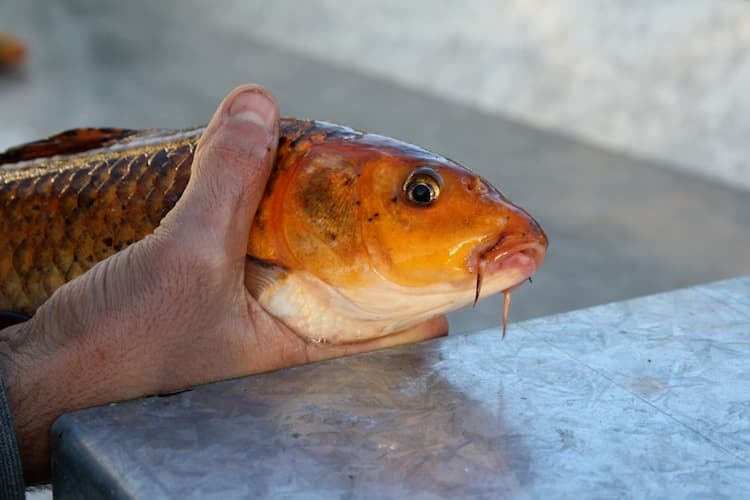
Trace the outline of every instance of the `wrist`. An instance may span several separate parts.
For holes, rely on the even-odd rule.
[[[0,330],[0,369],[4,382],[6,395],[13,422],[19,452],[24,469],[24,474],[27,484],[44,480],[44,475],[38,472],[48,466],[39,450],[48,449],[48,438],[39,439],[35,427],[33,418],[29,413],[31,409],[27,403],[31,392],[28,386],[28,382],[23,375],[29,371],[26,360],[25,347],[31,326],[29,321]]]
[[[44,345],[43,337],[38,330],[38,322],[33,319],[0,331],[0,368],[3,374],[6,392],[15,427],[16,436],[27,485],[49,480],[49,451],[50,441],[49,430],[55,419],[64,413],[87,406],[86,400],[91,398],[89,391],[70,391],[71,386],[78,388],[82,384],[72,384],[77,361],[71,357],[73,349],[57,349]]]

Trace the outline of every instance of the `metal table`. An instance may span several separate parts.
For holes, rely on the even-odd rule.
[[[53,427],[54,493],[59,497],[182,498],[286,497],[309,498],[364,497],[436,498],[475,497],[697,497],[701,498],[746,497],[750,492],[750,276],[514,324],[504,342],[495,329],[204,386],[174,396],[150,398],[81,411],[61,417]]]

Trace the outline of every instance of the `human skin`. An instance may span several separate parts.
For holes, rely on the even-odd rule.
[[[73,410],[177,390],[201,384],[433,338],[447,333],[447,321],[442,315],[407,331],[354,345],[310,344],[263,310],[244,287],[247,238],[273,162],[278,136],[278,106],[268,90],[248,84],[233,90],[219,106],[198,145],[189,182],[183,196],[152,235],[101,262],[81,276],[60,288],[28,321],[0,331],[0,363],[13,416],[27,484],[49,481],[49,428],[56,417]]]

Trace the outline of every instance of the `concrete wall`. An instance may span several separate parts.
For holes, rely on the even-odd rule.
[[[373,3],[344,0],[297,1],[293,0],[228,0],[210,3],[211,16],[231,31],[413,87],[492,111],[503,113],[535,125],[560,130],[599,144],[654,159],[750,190],[750,2],[737,0],[669,0],[653,1],[558,0],[469,0],[381,0]]]

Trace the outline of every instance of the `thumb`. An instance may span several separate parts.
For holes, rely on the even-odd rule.
[[[190,179],[183,195],[171,215],[170,227],[177,230],[181,228],[193,235],[199,234],[204,244],[209,237],[232,254],[244,255],[253,218],[261,198],[274,161],[278,139],[278,104],[267,90],[257,85],[244,85],[235,89],[223,100],[200,139],[193,160]]]

